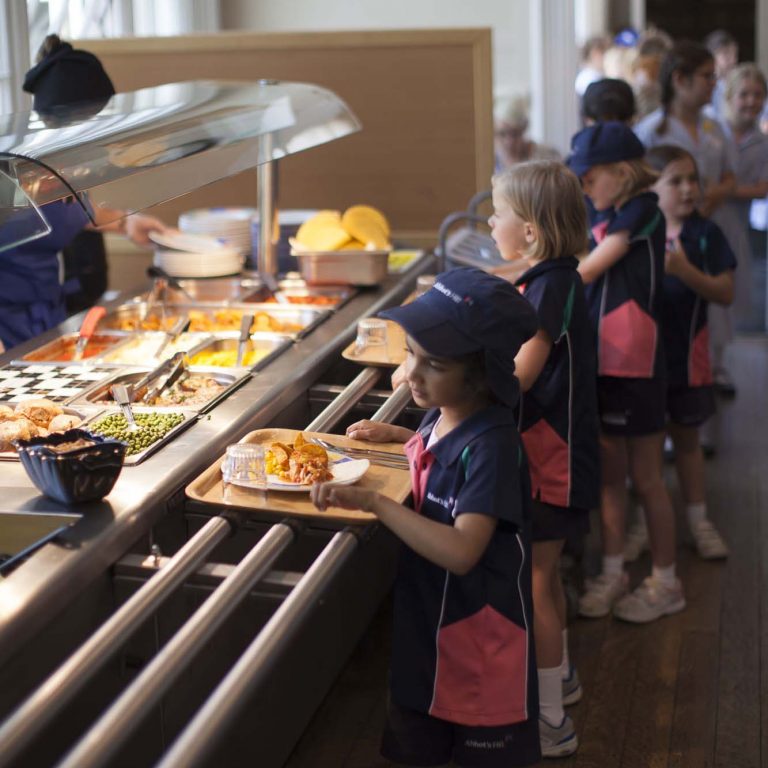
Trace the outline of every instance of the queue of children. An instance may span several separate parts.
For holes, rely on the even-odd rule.
[[[708,304],[727,306],[732,301],[737,260],[721,228],[705,216],[738,188],[744,200],[763,191],[764,177],[736,183],[724,145],[700,115],[704,95],[711,95],[711,56],[678,43],[662,67],[662,109],[637,132],[654,148],[647,150],[628,124],[632,112],[625,94],[598,88],[601,104],[620,113],[624,121],[596,120],[574,136],[567,166],[556,161],[523,162],[493,178],[492,235],[503,258],[513,266],[495,275],[464,267],[438,275],[433,287],[409,304],[380,313],[405,328],[408,354],[400,375],[426,413],[417,431],[365,420],[351,425],[346,433],[355,439],[404,442],[411,470],[413,509],[356,486],[316,485],[311,499],[321,510],[330,505],[371,511],[403,541],[396,585],[390,691],[381,754],[395,762],[410,765],[520,766],[575,753],[579,740],[565,708],[582,698],[578,674],[569,659],[564,595],[557,565],[565,539],[588,532],[590,509],[600,509],[603,554],[600,574],[588,581],[578,608],[587,617],[615,616],[629,622],[646,623],[686,608],[684,589],[676,573],[676,519],[663,476],[664,434],[673,439],[677,474],[688,524],[702,558],[727,557],[727,545],[708,518],[699,427],[714,411],[713,373],[709,349]],[[765,97],[765,81],[754,68],[736,69],[726,87],[732,134],[761,159],[766,147],[751,134]],[[624,564],[628,480],[643,505],[650,539],[651,573],[631,592]]]

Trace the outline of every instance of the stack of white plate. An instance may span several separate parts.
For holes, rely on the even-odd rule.
[[[257,213],[256,209],[245,207],[216,207],[188,211],[180,215],[178,225],[180,230],[185,233],[212,237],[243,255],[250,255],[252,251],[251,236],[251,222]]]
[[[175,277],[195,278],[214,277],[236,274],[242,270],[243,256],[236,250],[222,244],[213,238],[174,232],[152,232],[149,237],[161,248],[155,249],[154,264]]]

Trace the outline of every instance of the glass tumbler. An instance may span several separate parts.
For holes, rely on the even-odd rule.
[[[358,321],[357,336],[355,346],[357,352],[370,348],[377,347],[386,349],[387,343],[387,325],[385,320],[374,318],[369,318]]]
[[[256,444],[238,443],[227,447],[225,456],[221,466],[224,483],[250,487],[265,491],[267,482],[266,478],[265,457],[264,447]]]

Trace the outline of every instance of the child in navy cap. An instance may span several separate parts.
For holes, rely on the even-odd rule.
[[[704,461],[699,435],[699,427],[716,412],[709,347],[708,302],[728,305],[733,299],[736,258],[720,228],[697,212],[695,207],[700,191],[697,168],[693,156],[683,148],[671,145],[660,145],[647,152],[648,163],[662,175],[655,186],[667,225],[666,271],[663,283],[664,309],[664,339],[666,355],[668,388],[667,393],[668,430],[674,444],[678,481],[685,506],[688,523],[699,555],[705,559],[726,558],[729,549],[707,515]]]
[[[540,707],[540,738],[543,757],[562,757],[576,752],[578,741],[572,720],[564,711],[564,704],[576,703],[582,695],[578,677],[568,659],[565,601],[558,562],[566,539],[582,539],[589,529],[589,510],[599,505],[598,425],[595,380],[595,345],[576,257],[587,247],[587,215],[578,178],[560,163],[543,161],[520,164],[493,179],[492,235],[503,258],[527,267],[514,283],[537,310],[540,328],[534,337],[523,345],[516,359],[516,370],[522,391],[518,424],[528,458],[532,484],[533,593]]]
[[[612,608],[615,616],[631,622],[648,622],[686,607],[682,587],[675,573],[675,524],[673,507],[662,476],[666,382],[661,326],[665,238],[665,219],[657,204],[657,196],[648,189],[658,176],[643,160],[644,148],[631,129],[622,123],[612,121],[591,126],[574,135],[568,166],[581,178],[584,191],[598,211],[608,211],[607,217],[592,228],[592,249],[578,267],[587,288],[587,297],[597,337],[598,365],[598,404],[600,417],[602,485],[601,504],[604,555],[602,574],[590,583],[580,602],[580,614],[591,617],[605,616]],[[625,595],[629,583],[623,568],[627,498],[626,477],[628,472],[645,511],[651,533],[653,572],[631,595]]]
[[[372,512],[403,541],[396,587],[390,698],[381,752],[387,759],[409,765],[524,766],[540,761],[535,654],[533,650],[529,536],[530,479],[513,411],[518,395],[514,358],[521,345],[537,331],[535,310],[509,282],[476,269],[462,268],[439,275],[433,287],[410,304],[380,313],[402,325],[407,335],[406,379],[416,404],[428,410],[417,433],[392,425],[363,421],[350,427],[347,434],[378,441],[407,440],[405,449],[410,461],[414,510],[403,506],[377,492],[352,486],[317,485],[312,488],[312,501],[322,510],[331,505]]]

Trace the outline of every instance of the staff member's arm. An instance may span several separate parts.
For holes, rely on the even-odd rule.
[[[151,244],[149,237],[150,232],[155,231],[163,232],[169,229],[161,220],[153,216],[137,213],[126,215],[123,211],[95,208],[94,215],[96,222],[96,227],[90,227],[103,232],[112,232],[125,235],[137,245],[146,247]]]

